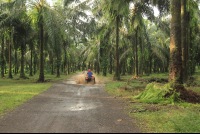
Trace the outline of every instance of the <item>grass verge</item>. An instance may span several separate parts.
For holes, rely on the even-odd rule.
[[[124,109],[128,114],[136,119],[136,124],[141,128],[141,132],[150,133],[200,133],[200,104],[194,104],[183,102],[176,103],[176,102],[164,99],[158,96],[163,94],[167,89],[162,88],[163,86],[167,87],[166,82],[161,82],[168,78],[168,74],[151,74],[153,75],[140,77],[136,79],[131,79],[132,77],[131,75],[121,76],[121,81],[112,81],[112,76],[109,76],[109,81],[106,82],[105,91],[112,95],[116,98],[122,98],[127,100],[128,106]],[[196,73],[193,77],[195,77],[195,82],[198,84],[190,85],[185,85],[186,89],[195,91],[200,93],[200,85],[198,85],[200,82],[200,77]],[[155,80],[156,86],[152,88],[155,84],[150,85],[152,90],[150,92],[153,94],[149,94],[145,88],[150,89],[146,86],[153,80]],[[200,72],[199,69],[197,72]],[[158,84],[157,79],[159,82]]]
[[[4,115],[7,112],[12,110],[17,107],[17,106],[22,104],[30,99],[36,95],[37,95],[42,92],[47,90],[53,83],[60,80],[69,78],[69,77],[74,74],[66,75],[60,75],[60,77],[58,78],[54,76],[56,75],[51,75],[49,74],[45,75],[45,80],[48,82],[41,83],[37,83],[38,75],[38,74],[33,75],[35,76],[29,76],[29,79],[19,79],[19,74],[13,76],[13,79],[7,79],[7,75],[6,74],[4,78],[0,78],[0,117]],[[25,75],[28,76],[28,74]]]

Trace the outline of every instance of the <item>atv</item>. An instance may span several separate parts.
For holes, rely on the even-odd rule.
[[[95,84],[95,77],[93,76],[91,77],[85,77],[85,84],[86,84],[91,81],[93,81],[93,84]]]

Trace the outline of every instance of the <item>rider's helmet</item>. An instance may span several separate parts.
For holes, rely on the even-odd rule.
[[[89,68],[88,71],[91,71]]]

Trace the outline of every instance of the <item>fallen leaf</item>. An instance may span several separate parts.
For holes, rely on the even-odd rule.
[[[125,120],[121,119],[118,119],[119,120],[116,120],[120,122]]]

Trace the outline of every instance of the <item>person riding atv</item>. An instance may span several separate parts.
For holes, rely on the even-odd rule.
[[[95,77],[91,75],[93,75],[93,74],[89,68],[87,73],[88,77],[85,77],[85,83],[87,83],[92,80],[93,80],[93,83],[95,83]]]
[[[87,73],[88,75],[88,77],[92,77],[92,73],[93,74],[89,68]]]

